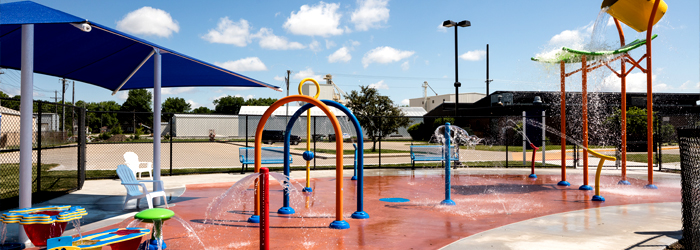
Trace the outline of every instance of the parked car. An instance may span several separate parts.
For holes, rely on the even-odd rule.
[[[262,134],[262,142],[265,143],[272,144],[275,142],[284,142],[285,137],[284,132],[285,131],[279,130],[264,130]],[[291,135],[290,138],[290,144],[293,145],[297,145],[301,142],[301,138],[300,137],[295,135]]]

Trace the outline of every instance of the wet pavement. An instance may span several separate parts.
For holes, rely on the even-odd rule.
[[[581,171],[569,169],[567,177],[572,187],[560,187],[556,185],[560,177],[557,169],[537,169],[538,180],[527,179],[528,169],[464,169],[456,169],[452,184],[452,197],[457,206],[444,206],[438,205],[444,198],[444,169],[398,170],[366,170],[364,209],[370,216],[369,220],[357,220],[349,217],[356,209],[356,181],[350,181],[351,171],[345,170],[343,214],[351,229],[334,230],[327,227],[335,218],[335,184],[334,171],[314,171],[311,188],[315,191],[309,195],[293,192],[291,203],[296,212],[292,215],[279,215],[275,212],[282,204],[282,187],[273,180],[271,187],[271,249],[285,248],[300,249],[437,249],[447,246],[447,249],[523,249],[546,249],[546,242],[556,242],[557,249],[579,249],[584,241],[601,243],[604,249],[634,249],[635,245],[650,249],[664,249],[655,242],[651,248],[643,243],[659,239],[658,232],[671,232],[680,230],[680,185],[678,174],[654,173],[658,190],[643,189],[646,171],[631,169],[628,174],[631,186],[617,186],[619,171],[604,170],[601,195],[605,196],[606,202],[590,202],[594,191],[581,191],[576,188],[582,183]],[[239,175],[165,176],[166,187],[173,192],[172,209],[178,217],[189,223],[202,240],[207,249],[258,248],[258,226],[245,222],[252,212],[252,193],[250,187],[238,190],[243,194],[236,198],[227,197],[219,206],[209,204],[244,176]],[[164,233],[169,249],[201,249],[201,244],[176,220],[170,220],[164,224]],[[124,211],[121,216],[107,223],[84,226],[85,231],[94,232],[125,225],[134,212]],[[411,201],[401,203],[383,202],[380,198],[404,198]],[[297,170],[291,177],[302,183],[303,172]],[[123,200],[114,197],[111,203],[120,207]],[[113,181],[122,193],[124,188]],[[610,241],[600,240],[615,238],[614,245]],[[510,244],[514,241],[531,244]]]

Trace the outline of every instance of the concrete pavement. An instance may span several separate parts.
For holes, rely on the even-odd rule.
[[[587,209],[565,213],[549,215],[508,225],[461,239],[446,247],[446,249],[481,249],[474,246],[481,246],[485,249],[546,249],[551,246],[560,249],[582,249],[584,245],[591,249],[661,249],[676,240],[681,226],[681,213],[679,203],[659,203],[655,204],[639,204]],[[88,231],[122,222],[137,212],[132,200],[126,210],[121,210],[124,199],[125,191],[119,180],[91,180],[86,182],[83,189],[35,206],[54,205],[59,204],[79,205],[87,208],[88,214],[83,220],[82,231]],[[210,174],[202,175],[162,176],[171,204],[177,205],[178,199],[186,190],[186,185],[229,182],[233,183],[246,175],[237,174]],[[438,169],[420,169],[413,171],[406,169],[374,169],[365,171],[365,176],[412,175],[438,175],[443,172]],[[520,168],[461,168],[454,171],[458,174],[528,174],[530,169]],[[680,176],[675,174],[655,172],[655,182],[659,188],[680,187]],[[646,179],[646,168],[629,168],[628,173],[629,178]],[[330,170],[312,171],[312,178],[335,177],[335,171]],[[16,240],[17,224],[8,225],[8,241]],[[555,175],[559,173],[559,169],[537,169],[538,174]],[[581,175],[582,169],[567,169],[567,175],[572,176]],[[292,173],[292,179],[304,179],[304,171],[296,171]],[[619,170],[605,169],[603,175],[619,175]],[[344,176],[352,176],[352,170],[344,170]],[[147,208],[144,200],[140,207]],[[72,234],[76,231],[67,231],[65,235]]]

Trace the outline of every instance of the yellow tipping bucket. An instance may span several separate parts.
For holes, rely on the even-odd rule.
[[[607,13],[639,32],[647,31],[648,23],[653,7],[655,0],[604,0],[601,6],[601,8],[609,7]],[[660,2],[654,18],[653,24],[656,24],[663,16],[669,7],[663,0],[659,0]]]

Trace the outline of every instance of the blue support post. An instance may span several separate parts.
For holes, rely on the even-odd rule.
[[[351,180],[357,180],[357,148],[356,144],[353,144],[354,150],[355,151],[354,156],[354,172],[352,177]]]
[[[444,205],[457,205],[451,198],[451,178],[450,174],[451,164],[451,158],[450,135],[450,124],[449,122],[445,124],[444,134],[445,133],[444,151],[445,163],[445,199],[439,204]]]

